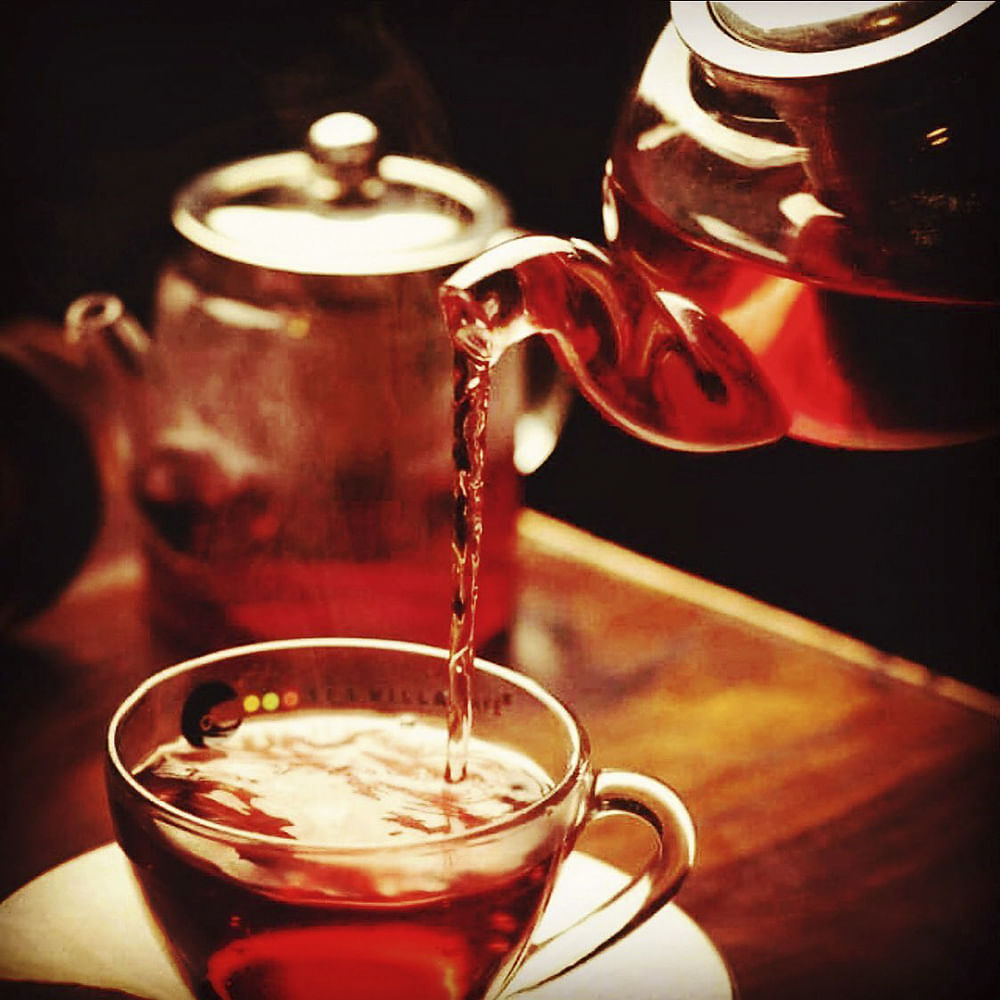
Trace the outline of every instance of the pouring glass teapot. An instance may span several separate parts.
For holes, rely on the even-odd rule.
[[[603,182],[606,251],[578,240],[529,235],[489,250],[451,276],[441,294],[443,310],[457,340],[489,361],[522,338],[540,332],[586,397],[613,423],[656,444],[699,451],[754,446],[786,435],[823,444],[868,449],[915,448],[959,442],[992,433],[1000,420],[997,261],[998,204],[995,114],[999,87],[994,51],[999,12],[992,2],[741,3],[673,2],[672,19],[660,36],[620,120]]]

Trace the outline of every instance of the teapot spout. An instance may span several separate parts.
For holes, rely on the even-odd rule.
[[[603,250],[581,240],[529,235],[493,247],[458,270],[440,288],[441,307],[456,347],[492,366],[510,345],[538,333],[585,398],[611,423],[656,446],[689,451],[718,451],[751,447],[772,442],[785,435],[790,422],[777,394],[747,347],[727,325],[684,297],[657,288]]]
[[[103,363],[110,362],[115,374],[139,379],[146,373],[152,340],[143,328],[118,297],[107,293],[89,293],[74,300],[65,311],[64,334],[67,342],[72,345],[79,345],[85,353],[95,355]]]

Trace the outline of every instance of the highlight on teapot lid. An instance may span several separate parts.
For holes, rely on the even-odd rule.
[[[507,202],[490,184],[449,165],[380,151],[377,124],[355,112],[335,112],[316,121],[310,129],[303,149],[264,155],[214,168],[194,179],[175,199],[173,224],[192,244],[222,258],[269,269],[312,275],[369,275],[406,273],[453,267],[481,251],[511,222]]]

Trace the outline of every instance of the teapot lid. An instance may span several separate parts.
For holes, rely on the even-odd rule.
[[[992,6],[993,0],[909,0],[900,3],[883,0],[831,0],[827,2],[795,3],[754,2],[750,0],[710,0],[699,2],[675,2],[671,6],[671,15],[681,37],[693,52],[715,65],[744,75],[782,79],[823,76],[851,71],[897,59],[944,37]]]
[[[416,272],[455,266],[478,254],[509,222],[509,211],[503,197],[487,183],[446,165],[398,155],[378,156],[378,129],[368,118],[352,112],[336,112],[316,121],[309,130],[307,149],[266,155],[218,167],[195,178],[176,198],[173,214],[175,229],[197,246],[227,260],[274,270],[309,275],[381,275]]]

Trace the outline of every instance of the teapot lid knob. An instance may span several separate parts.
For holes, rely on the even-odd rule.
[[[376,125],[365,116],[354,112],[341,111],[329,114],[314,122],[308,131],[307,142],[309,152],[316,163],[337,186],[336,201],[360,197],[367,199],[377,195],[381,186],[377,176],[377,150],[379,135]]]

